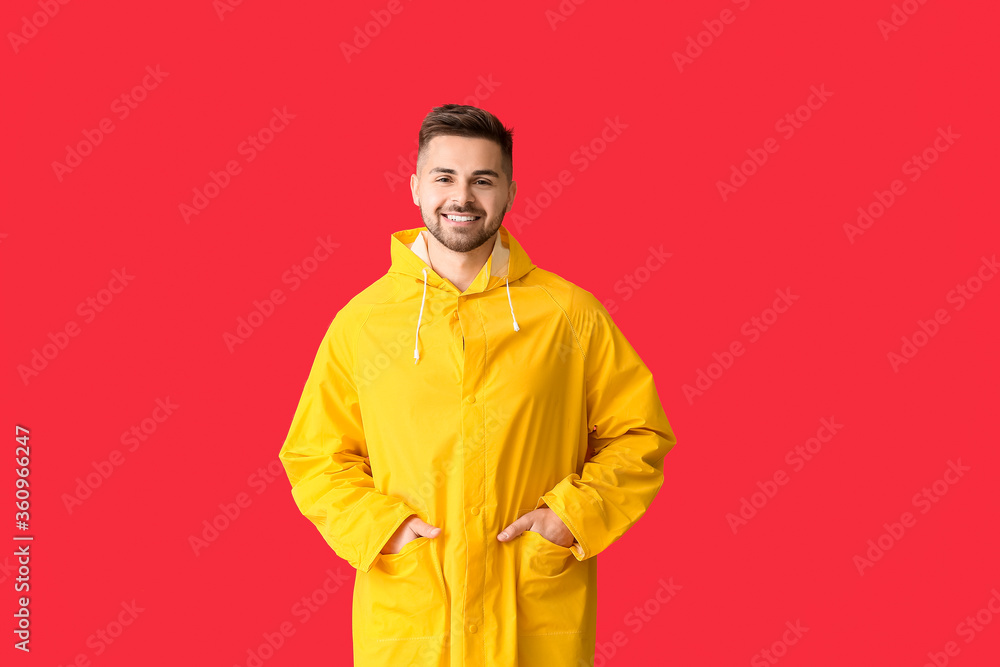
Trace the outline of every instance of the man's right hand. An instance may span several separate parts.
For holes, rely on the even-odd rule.
[[[412,515],[405,520],[394,533],[380,552],[381,554],[388,555],[399,553],[403,546],[418,537],[426,537],[433,538],[439,536],[441,529],[438,527],[432,526],[422,520],[416,515]]]

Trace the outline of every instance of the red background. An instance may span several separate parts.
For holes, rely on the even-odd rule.
[[[6,142],[3,177],[4,420],[11,456],[15,423],[32,430],[31,655],[3,646],[4,664],[70,664],[81,653],[95,665],[244,665],[286,620],[295,630],[264,665],[351,664],[351,567],[336,557],[293,504],[287,478],[250,477],[276,460],[320,339],[338,308],[389,268],[389,233],[422,224],[405,183],[392,189],[386,178],[413,149],[421,119],[435,105],[472,99],[514,128],[517,200],[506,224],[534,261],[614,304],[614,319],[651,368],[679,444],[665,459],[665,484],[645,518],[600,557],[599,664],[770,665],[760,650],[776,650],[782,665],[923,665],[953,641],[959,650],[949,665],[993,665],[1000,654],[1000,616],[970,637],[958,625],[984,608],[1000,580],[997,549],[997,310],[1000,281],[989,279],[961,309],[947,295],[997,253],[996,4],[909,1],[907,21],[884,37],[878,26],[895,12],[892,1],[825,3],[696,1],[663,8],[652,3],[564,2],[565,20],[550,24],[559,3],[402,3],[396,15],[382,1],[318,6],[246,1],[220,16],[210,0],[168,4],[68,2],[33,32],[23,21],[42,10],[36,1],[12,0],[2,10]],[[287,299],[231,353],[222,337],[276,288]],[[771,136],[779,148],[724,202],[717,184]],[[178,209],[233,159],[242,169],[188,224]],[[726,518],[779,470],[789,480],[735,534]],[[845,229],[896,178],[907,190],[853,243]],[[861,575],[854,560],[908,510],[916,523]],[[189,540],[243,492],[252,502],[197,556]],[[133,452],[119,438],[167,397],[179,407]],[[135,278],[89,323],[76,308],[123,268]],[[115,127],[61,181],[52,168],[106,117]],[[26,383],[17,370],[72,320],[80,331]],[[908,362],[894,369],[888,358],[940,308],[948,318]],[[237,147],[268,124],[275,107],[295,116],[250,163]],[[295,289],[281,279],[326,237],[340,247]],[[915,182],[902,169],[949,126],[959,136]],[[69,513],[64,497],[117,450],[125,460]],[[785,455],[815,436],[824,417],[844,426],[798,471]],[[744,324],[770,307],[779,288],[800,298],[753,342]],[[292,608],[322,586],[328,568],[348,579],[306,622]],[[957,461],[970,469],[923,513],[913,499]],[[124,119],[111,103],[143,82],[147,65],[168,73]],[[807,102],[813,85],[831,94],[789,138],[774,123]],[[143,610],[110,646],[92,639],[132,600]],[[341,50],[374,16],[392,19],[348,60]],[[3,628],[10,628],[16,603],[9,557],[1,575]],[[708,366],[736,340],[745,350],[721,374]],[[704,45],[680,71],[674,59],[705,26]],[[538,196],[565,169],[573,179],[554,200]],[[684,396],[701,369],[717,377],[701,396]],[[660,270],[644,272],[650,245],[672,254]],[[606,147],[597,140],[608,118],[628,126]],[[809,628],[792,646],[780,645],[787,621]],[[655,602],[660,579],[682,587],[668,603]],[[627,300],[621,286],[627,275],[644,281]],[[578,151],[591,143],[604,152],[584,160]],[[9,460],[2,496],[14,496]],[[529,221],[528,201],[547,204]]]

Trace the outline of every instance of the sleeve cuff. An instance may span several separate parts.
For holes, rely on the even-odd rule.
[[[362,571],[368,573],[380,556],[381,550],[399,527],[408,517],[418,514],[408,507],[404,505],[399,509],[397,518],[389,527],[385,533],[371,547],[373,553],[368,554],[368,556],[358,564],[357,568]]]
[[[585,560],[588,556],[588,551],[581,539],[581,534],[572,521],[570,521],[560,498],[551,491],[540,497],[534,509],[539,509],[543,507],[547,507],[553,511],[563,522],[574,536],[574,543],[569,547],[575,558],[579,561]]]

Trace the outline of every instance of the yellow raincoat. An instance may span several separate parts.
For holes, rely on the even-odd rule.
[[[676,443],[649,371],[598,300],[589,292],[535,265],[506,228],[501,226],[493,252],[469,288],[462,292],[428,266],[424,226],[391,234],[391,268],[337,312],[322,340],[280,454],[298,507],[317,527],[333,551],[356,569],[352,606],[354,663],[357,667],[581,667],[594,664],[597,556],[615,542],[641,517],[662,485],[662,458]],[[507,543],[495,536],[520,516],[544,505],[552,509],[575,536],[573,547],[562,547],[529,530]],[[419,537],[391,556],[379,554],[399,525],[412,514],[442,529],[437,538]]]

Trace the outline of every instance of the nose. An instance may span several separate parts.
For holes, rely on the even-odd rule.
[[[471,186],[467,185],[456,185],[451,198],[454,203],[459,207],[463,207],[474,202],[475,198],[472,192]]]

